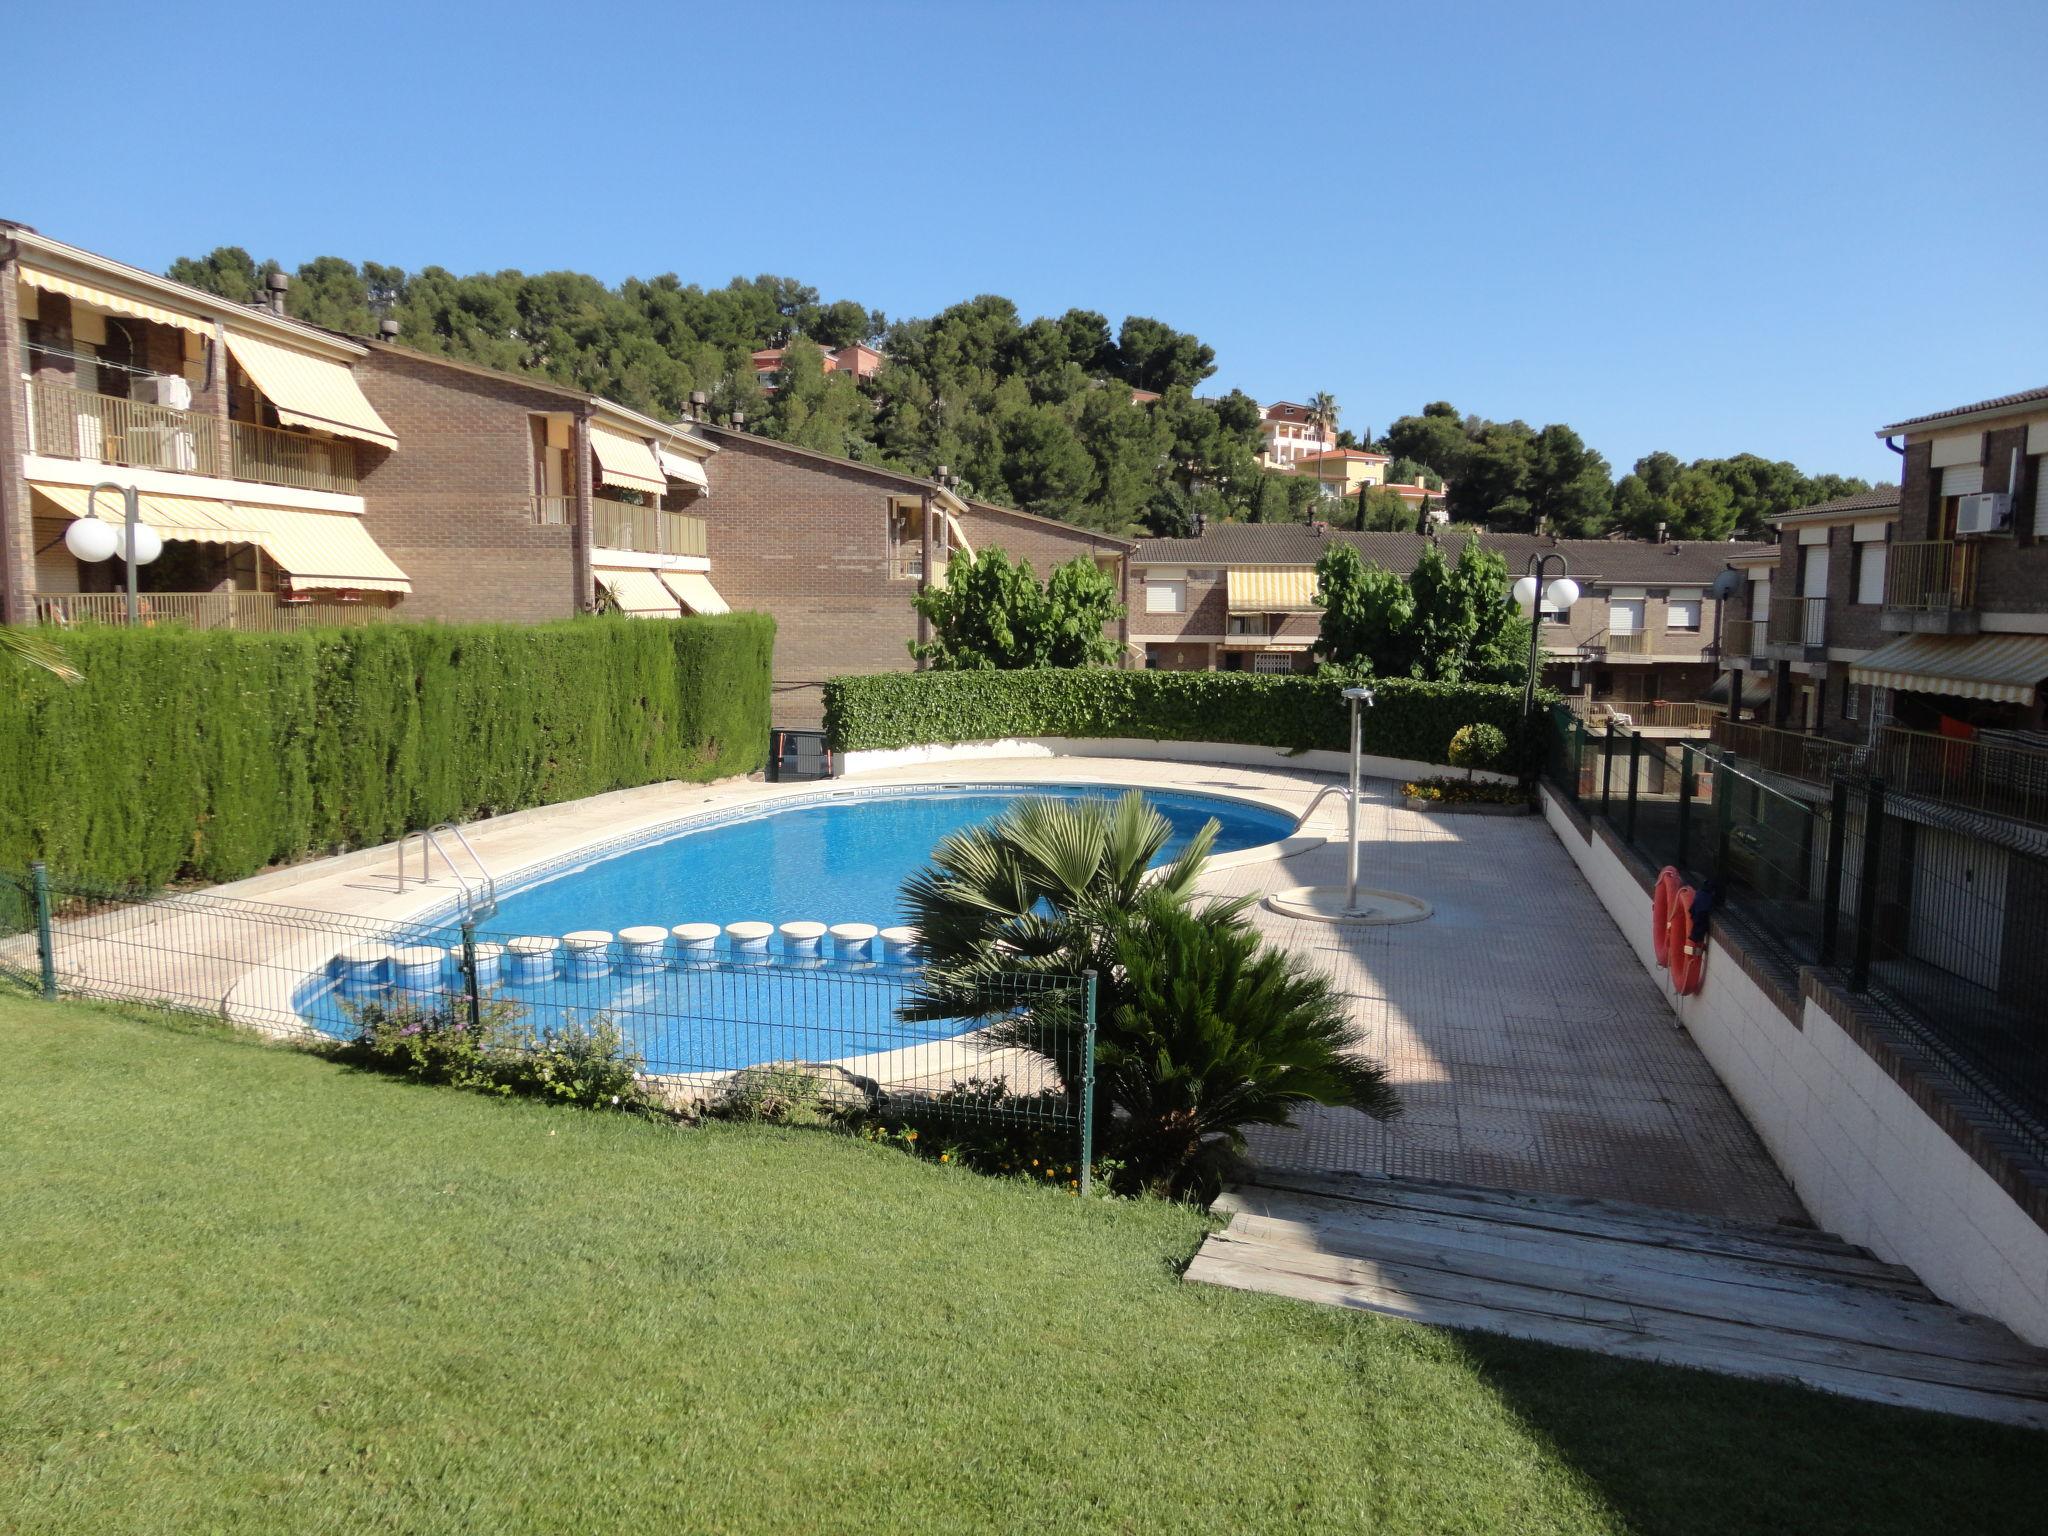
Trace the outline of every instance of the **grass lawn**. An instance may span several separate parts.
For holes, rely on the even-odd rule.
[[[1089,1203],[989,1180],[830,1134],[735,1127],[682,1129],[407,1086],[210,1030],[0,994],[0,1530],[25,1532],[724,1531],[1949,1532],[2035,1528],[2048,1501],[2048,1437],[1197,1287],[1176,1279],[1206,1227],[1199,1213],[1161,1204]]]

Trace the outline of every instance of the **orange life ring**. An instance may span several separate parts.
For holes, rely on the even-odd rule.
[[[1678,996],[1695,994],[1702,985],[1706,943],[1692,939],[1692,909],[1695,893],[1688,885],[1679,890],[1672,905],[1667,940],[1673,989]]]
[[[1666,866],[1660,872],[1653,890],[1652,930],[1655,958],[1659,967],[1667,967],[1672,963],[1669,936],[1672,910],[1682,883],[1682,877],[1674,866]]]

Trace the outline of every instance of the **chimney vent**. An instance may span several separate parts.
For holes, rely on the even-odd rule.
[[[1667,541],[1668,533],[1668,524],[1663,521],[1659,521],[1656,528],[1655,542],[1662,544]]]
[[[380,337],[389,340],[396,340],[400,333],[401,327],[400,322],[394,318],[384,318],[379,323],[378,329]]]
[[[270,307],[273,313],[283,315],[286,311],[286,293],[289,288],[291,280],[288,275],[280,271],[267,274],[265,282],[268,291]]]

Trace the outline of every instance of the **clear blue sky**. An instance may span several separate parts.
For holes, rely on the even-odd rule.
[[[14,128],[0,166],[0,213],[147,268],[227,242],[292,265],[317,253],[458,270],[580,268],[610,279],[668,271],[713,286],[738,273],[781,272],[898,315],[924,314],[981,291],[1010,295],[1028,315],[1076,306],[1157,315],[1217,348],[1216,379],[1268,400],[1329,388],[1361,429],[1441,397],[1488,416],[1571,422],[1618,467],[1660,446],[1687,458],[1748,450],[1875,478],[1894,465],[1870,429],[1897,417],[2048,382],[2048,203],[2039,184],[2048,129],[2048,3],[2012,3],[1595,5],[830,4],[529,6],[472,2],[409,7],[33,5],[12,22]]]

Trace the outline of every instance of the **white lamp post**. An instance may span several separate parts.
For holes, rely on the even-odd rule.
[[[1569,569],[1563,554],[1543,553],[1529,556],[1528,572],[1513,584],[1512,600],[1520,611],[1531,618],[1530,660],[1522,712],[1526,722],[1532,712],[1539,665],[1540,633],[1543,620],[1542,607],[1537,601],[1539,588],[1551,607],[1568,610],[1582,594],[1579,585],[1566,574],[1561,574],[1544,587],[1540,579],[1550,560],[1558,561],[1561,573]]]
[[[1365,686],[1344,687],[1341,694],[1350,706],[1351,743],[1350,760],[1346,915],[1358,915],[1359,837],[1359,807],[1362,749],[1362,728],[1361,705],[1371,708],[1376,701],[1372,689]]]
[[[139,495],[133,486],[124,487],[114,482],[101,482],[89,489],[88,516],[74,521],[63,538],[68,552],[84,563],[98,563],[119,554],[126,565],[126,613],[129,626],[138,624],[138,568],[153,561],[162,552],[161,536],[139,519]],[[102,519],[97,510],[97,495],[103,490],[114,492],[124,499],[124,521],[119,527]]]

